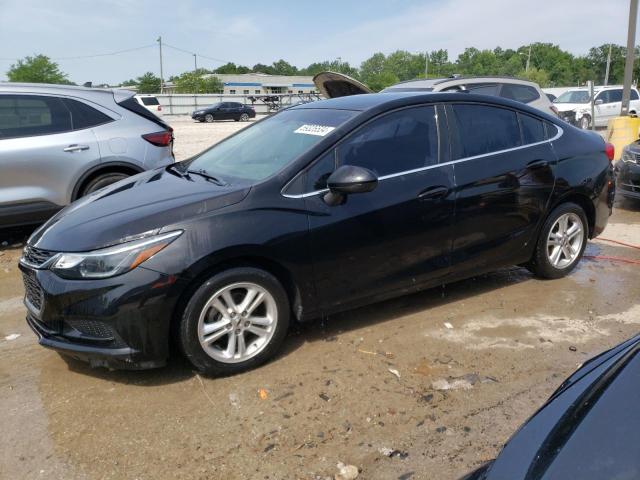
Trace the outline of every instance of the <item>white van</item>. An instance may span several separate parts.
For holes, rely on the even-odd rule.
[[[583,129],[591,129],[591,108],[589,91],[587,87],[582,87],[567,90],[552,102],[558,110],[561,118],[570,123],[574,123]],[[596,127],[606,127],[610,119],[619,116],[621,111],[623,86],[599,86],[594,88],[594,114]],[[637,88],[631,87],[629,113],[640,113],[640,98]]]

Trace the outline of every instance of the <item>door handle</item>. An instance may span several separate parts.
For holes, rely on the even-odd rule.
[[[449,192],[449,188],[445,186],[432,186],[434,187],[429,187],[424,190],[418,194],[418,200],[429,200],[433,199],[442,198],[446,196]]]
[[[527,168],[533,170],[543,168],[548,166],[549,162],[545,160],[535,160],[533,161],[532,161],[527,164]]]
[[[72,144],[63,149],[64,152],[68,152],[71,153],[81,151],[89,150],[90,147],[88,145],[84,145]]]

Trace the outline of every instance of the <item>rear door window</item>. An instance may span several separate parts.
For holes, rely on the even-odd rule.
[[[92,127],[113,121],[111,117],[82,102],[70,99],[63,99],[63,101],[71,113],[71,117],[72,129],[77,130]]]
[[[500,96],[502,97],[524,103],[529,103],[540,98],[538,91],[533,86],[506,83],[502,85]]]
[[[622,100],[623,89],[616,89],[614,90],[610,90],[609,93],[608,103],[621,102]]]
[[[60,98],[34,95],[0,95],[0,139],[44,135],[66,132],[72,130],[71,114]]]
[[[493,84],[477,83],[475,84],[470,84],[466,85],[466,89],[469,93],[485,95],[496,96],[498,95],[499,84]]]
[[[478,104],[454,104],[452,107],[453,117],[452,121],[454,129],[453,150],[454,159],[466,158],[516,147],[521,145],[520,130],[516,114],[514,111],[508,109]]]
[[[159,102],[157,98],[155,97],[141,97],[141,99],[144,105],[149,106],[155,106],[159,105]]]
[[[365,167],[373,171],[379,176],[383,176],[418,169],[438,163],[439,148],[437,122],[434,105],[404,109],[388,114],[365,125],[338,147],[338,159],[340,165],[349,165]]]
[[[522,130],[523,144],[525,145],[544,141],[546,137],[546,133],[544,123],[540,120],[528,115],[519,113],[518,116]]]

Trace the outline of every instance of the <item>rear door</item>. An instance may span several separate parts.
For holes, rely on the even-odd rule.
[[[536,117],[497,106],[468,103],[448,105],[447,116],[450,128],[456,185],[456,221],[454,231],[452,268],[457,273],[487,269],[503,264],[518,263],[527,260],[534,241],[538,226],[543,218],[554,186],[553,168],[555,157],[548,141],[544,122]]]
[[[81,172],[100,162],[100,154],[96,138],[91,128],[74,130],[72,113],[61,98],[43,95],[19,94],[0,94],[0,173],[0,225],[27,223],[44,219],[57,209],[69,203],[75,180]]]
[[[452,222],[453,218],[453,167],[449,164],[440,164],[448,158],[448,149],[444,148],[442,118],[433,105],[403,109],[380,116],[359,128],[323,157],[308,170],[306,204],[309,214],[311,250],[314,260],[318,296],[323,304],[333,309],[344,303],[370,297],[391,295],[399,290],[411,290],[416,286],[443,278],[449,272]],[[327,177],[339,165],[361,166],[374,171],[379,176],[379,184],[373,192],[349,195],[343,205],[329,206],[323,200]]]

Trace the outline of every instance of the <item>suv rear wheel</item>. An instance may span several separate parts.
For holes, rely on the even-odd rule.
[[[127,174],[120,172],[112,172],[108,173],[101,174],[92,179],[82,190],[79,197],[85,196],[107,186],[131,176]]]
[[[189,299],[181,319],[179,329],[179,343],[187,359],[201,372],[214,375],[229,375],[253,368],[267,361],[276,354],[284,340],[289,326],[290,308],[287,295],[279,281],[268,272],[255,268],[243,267],[228,270],[214,275],[202,284]]]
[[[563,277],[572,271],[578,263],[583,254],[588,238],[588,225],[586,215],[581,207],[573,203],[565,203],[554,209],[545,222],[539,236],[532,260],[527,266],[533,273],[542,278],[553,279]]]

